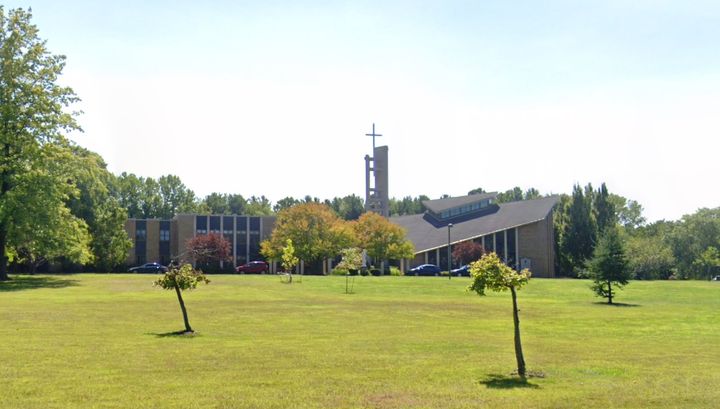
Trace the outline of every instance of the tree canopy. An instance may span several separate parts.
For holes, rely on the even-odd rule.
[[[296,205],[281,211],[277,216],[275,228],[270,238],[261,243],[261,254],[270,259],[279,259],[286,244],[287,239],[291,239],[297,256],[301,259],[307,261],[317,261],[338,255],[341,249],[349,247],[354,240],[351,228],[338,217],[336,213],[326,205],[313,202]]]
[[[400,259],[413,257],[414,253],[414,246],[406,237],[406,232],[402,227],[395,224],[379,214],[372,212],[367,212],[362,215],[352,226],[355,233],[355,237],[359,247],[365,250],[369,256],[377,262],[381,262],[390,259]]]
[[[54,238],[57,243],[40,245],[38,236],[32,246],[59,247],[75,246],[80,259],[84,258],[87,234],[86,227],[70,216],[65,201],[73,192],[57,185],[53,170],[46,168],[48,158],[58,154],[49,144],[66,145],[65,133],[80,129],[75,119],[78,113],[65,110],[79,99],[71,88],[59,85],[57,81],[65,65],[65,56],[50,54],[45,41],[39,38],[37,27],[31,23],[31,13],[22,9],[6,10],[0,5],[0,280],[7,280],[7,257],[9,240],[22,241],[17,235],[32,229],[33,234],[44,228],[52,228],[49,223],[53,220],[59,223],[69,223],[73,233]],[[28,216],[31,209],[20,201],[30,204],[44,201],[49,207],[47,218]],[[37,188],[36,183],[48,188],[49,192]],[[19,220],[27,224],[19,229]]]

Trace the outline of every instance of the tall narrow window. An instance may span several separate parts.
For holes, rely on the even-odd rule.
[[[506,259],[504,234],[504,231],[499,232],[495,233],[495,251],[499,258],[501,258],[504,262]]]
[[[210,216],[210,227],[209,229],[210,233],[216,234],[220,234],[220,216]]]
[[[202,235],[207,234],[208,230],[206,229],[208,228],[207,223],[207,216],[196,216],[196,234],[198,235]]]
[[[507,264],[512,267],[517,269],[518,265],[517,265],[516,242],[516,228],[511,229],[507,230]]]

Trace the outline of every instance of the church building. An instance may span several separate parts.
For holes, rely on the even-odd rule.
[[[406,230],[408,239],[415,245],[415,258],[398,262],[403,272],[421,264],[436,264],[444,270],[448,265],[448,247],[467,241],[481,243],[486,251],[494,251],[509,265],[517,269],[529,268],[536,277],[554,277],[555,254],[552,211],[559,198],[553,197],[506,203],[496,203],[496,192],[433,200],[422,202],[426,210],[423,214],[390,217],[389,190],[388,146],[375,146],[376,129],[373,123],[373,132],[367,136],[373,136],[373,156],[365,155],[365,169],[366,183],[365,209],[380,214]],[[124,227],[134,243],[127,256],[127,264],[132,265],[155,261],[165,264],[184,256],[184,245],[191,237],[211,233],[222,234],[232,245],[232,262],[223,263],[227,270],[250,261],[261,260],[260,243],[271,236],[275,223],[275,216],[258,217],[235,215],[180,214],[169,220],[147,219],[129,219]],[[332,267],[332,259],[322,262],[322,274],[328,273]],[[272,263],[271,271],[275,271],[277,263]]]
[[[497,193],[480,194],[425,201],[423,204],[427,210],[422,214],[392,217],[390,221],[406,229],[408,239],[415,245],[415,258],[409,261],[409,267],[427,263],[439,265],[443,270],[447,268],[448,245],[452,246],[465,241],[472,241],[482,244],[485,250],[494,252],[509,265],[517,269],[529,268],[536,277],[554,277],[554,234],[552,216],[552,210],[559,199],[552,197],[499,204],[495,203]]]

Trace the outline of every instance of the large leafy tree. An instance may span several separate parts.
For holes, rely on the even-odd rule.
[[[536,199],[542,196],[538,190],[532,187],[524,191],[519,187],[516,186],[512,189],[508,190],[504,192],[498,193],[496,200],[497,203],[503,203],[519,201]]]
[[[389,220],[378,214],[373,212],[366,212],[353,225],[356,239],[359,247],[365,250],[370,257],[375,261],[384,261],[390,259],[400,259],[413,257],[414,253],[414,246],[406,237],[406,232],[402,227],[390,222]]]
[[[211,214],[229,214],[230,207],[229,209],[228,195],[214,192],[205,197],[204,202],[208,209]]]
[[[287,239],[291,239],[294,247],[294,255],[307,262],[313,262],[338,255],[341,249],[349,247],[353,244],[354,239],[352,230],[348,224],[338,217],[334,211],[324,204],[311,202],[297,205],[283,210],[278,213],[275,228],[270,238],[261,243],[261,253],[268,259],[280,259],[283,253],[283,249],[286,245]]]
[[[354,194],[340,198],[336,197],[331,201],[325,201],[343,220],[356,220],[365,212],[363,199]]]
[[[143,218],[144,216],[141,209],[141,204],[143,200],[143,192],[142,190],[143,180],[135,175],[135,174],[123,172],[117,178],[112,187],[112,194],[117,199],[121,206],[127,210],[128,217],[135,218]]]
[[[245,208],[246,210],[247,203],[246,199],[240,194],[228,194],[228,206],[230,214],[241,215],[246,213]]]
[[[514,331],[514,343],[518,374],[521,378],[525,378],[526,374],[526,369],[520,334],[519,311],[517,301],[517,291],[529,281],[531,274],[529,270],[525,269],[518,272],[503,263],[501,259],[493,252],[484,255],[481,259],[470,264],[470,272],[472,280],[468,290],[476,292],[479,295],[485,295],[485,289],[498,292],[510,291],[512,296]]]
[[[633,278],[645,280],[658,279],[667,279],[674,274],[677,263],[670,247],[665,241],[661,235],[657,234],[644,234],[628,235],[626,242],[626,253],[628,261],[628,267]]]
[[[720,251],[718,248],[710,246],[698,256],[692,264],[697,268],[704,273],[706,277],[711,277],[715,275],[720,269]]]
[[[65,110],[78,99],[71,88],[61,86],[56,82],[65,65],[65,56],[51,54],[46,46],[46,42],[38,37],[38,28],[31,23],[31,12],[20,9],[5,11],[4,7],[0,6],[0,280],[7,280],[8,242],[12,230],[18,231],[17,220],[27,215],[28,209],[17,202],[20,197],[31,192],[33,188],[25,185],[33,181],[43,160],[47,158],[42,154],[44,145],[65,142],[64,133],[80,128],[75,119],[76,114]],[[36,192],[40,200],[48,195],[42,192]],[[59,213],[68,209],[56,208]]]
[[[625,246],[623,239],[617,226],[607,229],[601,238],[594,252],[594,256],[589,265],[593,278],[593,291],[599,296],[607,299],[609,304],[612,304],[616,289],[620,289],[627,284],[631,276],[626,255]]]
[[[179,213],[193,212],[197,210],[197,206],[195,194],[193,191],[187,188],[177,175],[162,175],[158,179],[159,190],[161,201],[160,211],[158,217],[166,219],[170,219]]]
[[[156,180],[150,177],[139,177],[134,174],[123,172],[116,179],[111,188],[112,194],[127,211],[129,217],[136,218],[160,218],[169,219],[179,213],[200,211],[200,206],[194,192],[186,187],[177,175],[163,175]]]
[[[678,272],[682,278],[702,278],[707,279],[711,273],[704,261],[703,255],[710,246],[720,250],[720,207],[712,209],[699,209],[696,213],[683,216],[679,222],[674,225],[668,239],[674,255],[678,262]]]
[[[91,239],[86,222],[71,212],[66,203],[79,195],[78,190],[73,182],[68,183],[68,177],[71,173],[73,158],[69,149],[55,144],[42,145],[38,153],[39,157],[45,159],[44,166],[35,165],[33,169],[14,178],[15,186],[6,196],[3,206],[3,211],[12,216],[12,222],[8,227],[7,249],[18,257],[18,261],[29,265],[32,273],[38,267],[48,261],[62,257],[71,262],[86,263],[93,259],[89,248]]]
[[[646,218],[642,216],[643,208],[637,201],[629,199],[619,195],[610,193],[608,199],[613,205],[617,214],[618,222],[627,229],[631,230],[643,226],[646,222]]]
[[[270,200],[263,195],[257,197],[252,195],[247,201],[245,208],[245,214],[252,216],[268,216],[273,214],[272,208]]]
[[[301,203],[300,200],[296,199],[292,197],[289,196],[284,198],[277,201],[273,207],[273,211],[277,213],[278,213],[283,210],[287,209]]]
[[[164,206],[161,194],[161,188],[159,183],[152,178],[145,178],[123,172],[118,178],[117,182],[114,187],[114,194],[120,203],[128,212],[129,217],[136,218],[160,218]]]
[[[430,199],[425,195],[421,195],[416,197],[407,196],[399,200],[392,197],[389,202],[390,212],[392,216],[403,215],[421,214],[426,210],[422,202]]]
[[[112,186],[116,178],[108,171],[105,163],[99,155],[77,146],[72,146],[70,150],[70,161],[67,165],[67,169],[63,173],[78,187],[78,195],[70,198],[68,205],[73,215],[80,218],[87,223],[91,237],[91,248],[93,256],[93,264],[98,268],[104,271],[110,270],[124,262],[128,251],[132,244],[124,229],[124,224],[127,218],[127,212],[110,193],[108,186]]]

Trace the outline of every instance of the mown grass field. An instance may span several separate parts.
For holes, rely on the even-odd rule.
[[[515,368],[510,294],[494,292],[483,298],[465,291],[469,278],[401,277],[357,277],[352,295],[345,294],[345,277],[304,277],[302,283],[284,284],[275,276],[211,276],[212,284],[185,294],[191,322],[198,334],[192,338],[169,335],[183,327],[175,293],[152,288],[152,275],[73,275],[69,276],[20,276],[0,285],[0,408],[482,408],[715,408],[720,406],[720,282],[633,282],[617,297],[622,306],[606,306],[591,294],[588,281],[533,279],[519,294],[524,349],[529,370],[546,374],[522,384],[509,375]]]

